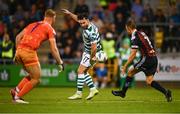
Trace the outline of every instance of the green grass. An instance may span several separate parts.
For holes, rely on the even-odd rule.
[[[140,112],[142,113],[147,112],[154,113],[154,112],[158,113],[162,113],[169,112],[167,113],[177,112],[175,113],[180,112],[180,90],[178,89],[172,89],[173,95],[173,102],[167,103],[163,95],[157,91],[151,88],[134,88],[129,90],[127,94],[126,98],[123,99],[119,97],[112,96],[111,93],[111,89],[101,89],[99,94],[95,98],[90,101],[85,100],[85,98],[88,94],[88,89],[86,88],[83,94],[83,99],[79,100],[68,100],[67,97],[71,96],[75,91],[77,89],[73,88],[36,88],[29,94],[25,96],[25,99],[31,103],[29,104],[13,104],[11,101],[11,97],[9,94],[9,89],[11,88],[2,88],[1,86],[0,91],[0,113],[6,112],[13,113],[13,112],[20,113],[24,112],[29,113],[33,112],[38,113],[36,112],[43,113],[68,113],[80,113],[78,112],[85,113],[90,113],[94,112],[99,113],[117,113],[121,112],[124,113],[124,112],[128,113],[135,112],[139,113]]]

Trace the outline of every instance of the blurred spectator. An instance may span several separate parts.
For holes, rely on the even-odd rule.
[[[77,59],[81,59],[82,57],[82,50],[77,50],[75,53],[75,58]]]
[[[173,21],[175,23],[180,23],[180,16],[177,10],[176,5],[171,5],[170,9],[171,11],[170,18],[169,16],[170,19],[169,20]]]
[[[20,20],[18,23],[19,32],[24,29],[25,25],[25,21],[24,20]]]
[[[2,59],[5,59],[9,61],[5,61],[5,64],[11,64],[12,63],[13,53],[14,44],[10,39],[9,34],[4,34],[2,44],[1,43],[2,51]]]
[[[117,4],[116,0],[111,0],[109,4],[108,3],[108,8],[110,11],[114,11],[116,9],[117,5]]]
[[[68,31],[70,35],[71,36],[75,36],[77,31],[78,31],[79,26],[77,22],[76,22],[72,19],[71,18],[68,22]]]
[[[73,58],[71,51],[72,53],[72,51],[70,46],[66,46],[64,49],[64,51],[62,55],[62,58],[65,59],[69,59]]]
[[[46,7],[49,8],[55,8],[55,6],[58,2],[58,0],[46,0]],[[44,2],[43,0],[41,1]]]
[[[139,22],[143,12],[143,7],[141,3],[141,0],[134,0],[134,3],[132,5],[132,9],[131,10],[136,14],[137,18],[137,22]]]
[[[117,34],[121,34],[121,33],[125,28],[126,19],[125,18],[123,14],[119,12],[119,13],[116,14],[116,21],[115,19],[116,31],[119,33]]]
[[[24,14],[23,16],[24,12],[21,5],[18,5],[17,7],[17,11],[15,12],[14,17],[17,21],[22,20],[24,18]]]
[[[144,5],[144,9],[142,13],[142,17],[141,20],[144,16],[145,17],[147,18],[147,22],[152,22],[153,20],[154,14],[152,9],[149,3],[148,3]]]
[[[133,21],[138,22],[138,19],[135,12],[133,11],[131,11],[130,16],[128,19],[129,20],[135,20]]]
[[[113,23],[112,23],[108,26],[107,30],[108,28],[108,32],[109,30],[113,35],[114,39],[117,40],[118,36],[117,32],[116,31],[116,25]]]
[[[168,52],[169,49],[169,52],[173,52],[174,48],[176,51],[177,52],[179,52],[180,50],[179,46],[180,44],[179,38],[178,37],[180,36],[179,32],[180,32],[179,28],[176,24],[173,19],[170,19],[169,25],[168,28],[168,36],[166,37],[165,38],[163,42],[162,51],[163,53]]]
[[[30,16],[28,11],[24,11],[24,16],[25,26],[27,26],[30,22],[31,24]]]
[[[3,22],[0,20],[0,37],[1,39],[3,35],[5,30],[5,26]]]
[[[9,12],[9,8],[7,4],[6,4],[4,0],[0,0],[0,13],[5,12]]]
[[[105,88],[107,85],[107,80],[108,82],[107,78],[107,74],[108,70],[105,65],[104,63],[97,63],[96,68],[95,66],[95,71],[96,77],[94,79],[96,87],[99,88],[100,87],[101,88]]]
[[[93,16],[92,23],[94,23],[100,30],[104,25],[103,21],[99,18],[97,14],[95,13]]]
[[[107,24],[112,23],[114,22],[113,13],[106,8],[104,10],[104,18],[103,19],[104,23],[109,23]]]
[[[106,35],[104,39],[103,38],[102,43],[103,51],[107,54],[108,58],[108,61],[112,61],[110,62],[113,63],[115,58],[116,58],[115,51],[115,42],[113,38],[113,34],[111,32],[107,32],[109,33],[106,33]]]
[[[103,6],[97,5],[96,4],[95,9],[92,14],[95,15],[97,15],[101,21],[102,20],[104,19],[104,11],[102,7]]]
[[[56,41],[58,49],[61,49],[62,47],[63,46],[61,41],[62,37],[62,32],[59,30],[57,30],[56,33]]]
[[[117,14],[121,13],[123,16],[125,20],[128,16],[129,11],[123,0],[118,0],[117,5],[116,9],[115,7],[114,16],[115,22],[119,20],[118,19]]]
[[[105,9],[106,8],[107,10],[108,5],[108,1],[106,0],[99,0],[99,4]]]
[[[8,27],[11,26],[10,23],[10,17],[8,13],[9,12],[3,12],[2,19],[3,23],[7,25]]]
[[[165,11],[165,9],[154,9],[156,8],[149,5],[152,4],[149,0],[147,4],[140,4],[146,1],[138,0],[98,0],[94,1],[78,0],[74,12],[76,13],[80,12],[85,9],[90,13],[93,17],[92,21],[99,29],[101,37],[106,41],[106,32],[112,32],[113,36],[114,46],[116,52],[121,43],[121,39],[124,34],[125,24],[127,19],[132,19],[138,22],[142,22],[138,25],[138,29],[142,30],[156,41],[155,37],[158,32],[162,33],[163,46],[161,47],[163,52],[173,52],[174,49],[177,52],[179,52],[179,44],[180,28],[178,23],[180,23],[180,13],[179,15],[180,8],[180,4],[178,7],[178,2],[174,0],[169,0],[169,11]],[[4,0],[0,0],[0,42],[2,41],[4,34],[8,33],[11,39],[11,41],[15,42],[15,37],[20,30],[21,30],[31,22],[41,20],[45,9],[50,8],[54,8],[59,0]],[[83,45],[82,42],[83,39],[81,35],[81,29],[79,29],[79,24],[73,20],[69,16],[65,16],[65,22],[62,28],[58,27],[57,36],[57,44],[61,54],[69,46],[71,53],[71,57],[80,58]],[[69,0],[68,7],[73,6],[72,3],[77,1]],[[166,25],[155,25],[158,23],[166,23]],[[90,10],[91,3],[89,2],[93,2],[93,6]],[[154,29],[151,24],[155,24]],[[142,24],[147,23],[149,24]],[[155,10],[155,12],[152,11]]]
[[[39,9],[38,11],[36,4],[33,4],[31,7],[30,17],[32,21],[40,21],[42,16],[42,11],[41,13]]]
[[[154,21],[160,23],[162,23],[166,21],[166,18],[162,10],[163,9],[157,9],[154,17]]]
[[[146,16],[142,16],[140,22],[141,20],[142,25],[138,26],[138,28],[139,30],[144,32],[150,37],[154,36],[153,35],[152,27],[148,25],[146,25],[148,22],[148,17]],[[144,25],[142,24],[145,23]]]
[[[85,4],[85,0],[78,0],[78,2],[75,8],[74,13],[77,14],[83,11],[81,10],[83,9],[87,9],[87,12],[89,12],[89,7]]]
[[[125,26],[126,20],[128,16],[129,11],[123,0],[118,0],[117,2],[117,6],[114,12],[114,22],[116,26],[116,30],[118,33],[119,34],[124,30]]]
[[[74,39],[73,40],[74,44],[74,48],[77,50],[79,50],[79,46],[82,42],[83,44],[83,39],[81,33],[78,31],[77,31]]]

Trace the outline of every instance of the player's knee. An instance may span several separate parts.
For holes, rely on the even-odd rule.
[[[37,73],[32,74],[34,79],[39,80],[41,75],[41,73],[39,72],[35,72]]]
[[[36,79],[35,82],[37,86],[40,82],[40,79]]]
[[[37,72],[31,75],[31,79],[33,80],[35,85],[39,84],[40,82],[40,74],[41,76],[40,72]]]
[[[152,79],[148,79],[147,77],[146,81],[147,85],[151,85],[151,84],[153,80]]]
[[[78,69],[77,73],[80,74],[84,74],[84,71],[80,69]]]
[[[40,79],[31,79],[31,84],[32,82],[33,87],[38,85],[40,83]]]

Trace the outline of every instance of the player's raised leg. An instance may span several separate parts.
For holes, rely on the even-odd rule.
[[[141,71],[135,68],[133,68],[129,70],[128,73],[127,77],[126,78],[125,83],[121,91],[112,91],[112,94],[115,96],[119,96],[123,98],[126,96],[126,93],[132,81],[133,77],[136,73],[140,72]]]
[[[146,83],[157,90],[164,94],[168,102],[171,102],[172,101],[172,97],[171,92],[170,90],[166,89],[163,87],[157,82],[153,80],[154,76],[152,75],[148,75],[150,76],[146,76]]]

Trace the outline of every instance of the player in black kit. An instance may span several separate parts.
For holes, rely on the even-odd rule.
[[[147,35],[143,32],[137,31],[136,28],[135,22],[131,20],[129,20],[126,24],[126,29],[129,35],[130,33],[131,37],[131,53],[129,58],[125,65],[122,67],[121,71],[122,75],[125,74],[126,71],[128,66],[133,60],[136,56],[136,53],[139,49],[141,53],[141,59],[138,63],[134,65],[134,68],[130,69],[126,78],[126,81],[121,91],[112,91],[112,94],[115,96],[119,96],[123,98],[126,96],[126,92],[132,80],[132,77],[137,73],[141,71],[142,71],[145,73],[146,77],[146,83],[157,90],[163,93],[165,96],[168,102],[171,102],[172,100],[171,91],[162,87],[159,83],[153,80],[155,74],[157,70],[158,62],[157,58],[156,53],[152,44]]]

